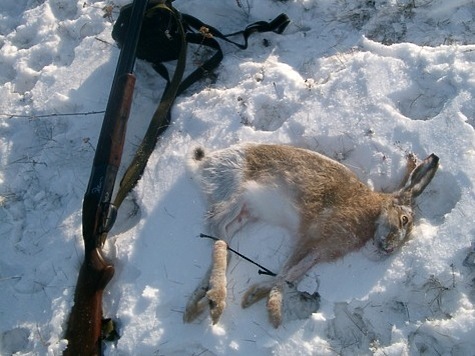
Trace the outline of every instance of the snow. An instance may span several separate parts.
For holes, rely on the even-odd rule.
[[[289,355],[375,354],[380,355],[473,355],[475,348],[475,269],[462,264],[475,237],[475,131],[475,8],[472,0],[378,0],[372,1],[340,0],[247,1],[177,0],[174,6],[230,33],[258,20],[269,20],[285,11],[293,21],[284,34],[254,34],[245,52],[223,43],[225,57],[215,75],[191,87],[173,106],[173,123],[158,144],[137,187],[121,208],[118,220],[104,248],[117,270],[103,297],[104,314],[118,321],[120,340],[106,343],[105,355]],[[81,206],[119,52],[110,36],[112,25],[102,8],[113,4],[112,19],[128,1],[2,0],[0,15],[0,231],[0,355],[60,355],[66,344],[63,334],[73,299],[76,278],[82,261]],[[245,141],[288,143],[321,152],[342,162],[375,190],[393,190],[403,175],[406,153],[412,152],[421,158],[433,152],[440,157],[441,167],[425,192],[419,197],[414,238],[398,252],[385,260],[376,260],[366,251],[357,251],[333,263],[315,266],[299,286],[300,290],[318,291],[321,296],[320,310],[304,320],[289,316],[278,330],[268,323],[264,301],[242,311],[239,301],[249,284],[271,277],[257,275],[257,268],[236,256],[232,258],[228,278],[228,306],[218,324],[213,326],[207,314],[191,324],[182,323],[183,307],[210,262],[212,241],[196,237],[203,231],[203,217],[206,208],[199,190],[184,167],[190,150],[198,143],[214,149]],[[165,84],[146,62],[136,62],[137,81],[122,168],[122,173],[144,133]],[[242,230],[230,245],[270,269],[277,270],[290,250],[290,239],[285,229],[256,223]],[[190,51],[190,68],[206,52]]]

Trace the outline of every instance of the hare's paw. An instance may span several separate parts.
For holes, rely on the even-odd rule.
[[[242,300],[241,304],[242,308],[246,308],[257,302],[263,298],[268,296],[272,288],[272,285],[268,283],[259,283],[253,285],[247,290],[242,299]]]
[[[220,288],[216,287],[213,288],[206,293],[206,296],[209,302],[210,314],[213,324],[215,324],[219,321],[220,317],[224,310],[226,306],[226,300],[227,292],[225,284],[224,286],[220,286]]]
[[[204,310],[208,302],[206,295],[207,289],[208,291],[208,286],[200,285],[193,293],[190,298],[186,306],[185,311],[183,318],[183,322],[189,323],[196,319]]]
[[[270,291],[267,302],[267,308],[270,322],[276,329],[280,326],[282,322],[282,311],[283,293],[283,289],[281,285],[275,285]]]

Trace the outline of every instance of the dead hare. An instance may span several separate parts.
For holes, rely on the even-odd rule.
[[[282,322],[282,306],[284,283],[297,283],[311,267],[318,263],[333,261],[363,246],[371,239],[382,254],[392,253],[406,241],[413,225],[414,211],[414,199],[422,193],[437,171],[439,158],[433,153],[417,165],[413,155],[408,158],[408,170],[398,191],[391,193],[374,192],[359,180],[348,168],[334,160],[309,150],[282,145],[248,143],[209,153],[200,147],[193,151],[190,166],[203,190],[209,204],[207,223],[209,233],[225,240],[216,242],[213,253],[213,261],[206,275],[189,299],[184,316],[184,322],[192,322],[209,304],[212,323],[217,323],[226,305],[226,280],[227,258],[226,244],[246,223],[259,219],[272,224],[284,225],[295,237],[295,247],[277,276],[271,280],[253,285],[246,292],[242,301],[242,308],[248,307],[266,296],[270,321],[276,329]]]

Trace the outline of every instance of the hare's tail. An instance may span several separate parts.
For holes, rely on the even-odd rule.
[[[196,146],[188,153],[187,166],[188,170],[192,173],[195,174],[199,174],[201,170],[202,165],[207,157],[208,157],[208,152],[204,147],[200,146]]]
[[[200,161],[204,159],[205,157],[205,150],[203,147],[199,146],[197,147],[195,147],[192,152],[192,159],[195,161]]]

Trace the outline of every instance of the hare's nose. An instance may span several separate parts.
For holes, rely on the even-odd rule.
[[[383,241],[378,241],[376,245],[379,251],[385,254],[389,254],[393,252],[394,251],[394,247],[389,244],[387,240],[381,240]]]

